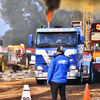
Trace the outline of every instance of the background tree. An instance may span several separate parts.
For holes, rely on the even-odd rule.
[[[46,25],[47,26],[46,18],[45,13],[46,10],[43,2],[41,1],[43,0],[1,0],[1,4],[2,8],[0,10],[2,19],[11,27],[11,29],[7,31],[3,37],[4,46],[12,45],[16,45],[22,43],[24,43],[28,48],[29,46],[28,38],[30,34],[33,34],[35,40],[36,29],[42,26],[42,25]],[[71,22],[73,19],[72,17],[73,13],[72,11],[62,10],[64,9],[59,9],[55,11],[54,11],[51,23],[50,22],[51,26],[56,26],[58,25],[66,27],[66,26],[70,27],[71,26]]]
[[[0,9],[2,18],[4,19],[7,24],[11,27],[11,30],[8,30],[3,37],[4,45],[5,46],[9,45],[10,44],[15,45],[13,44],[17,44],[24,43],[27,47],[28,45],[28,36],[31,34],[33,34],[35,39],[35,37],[36,29],[42,25],[44,25],[46,23],[45,16],[45,8],[43,4],[43,3],[38,0],[1,0],[1,5],[3,9]]]

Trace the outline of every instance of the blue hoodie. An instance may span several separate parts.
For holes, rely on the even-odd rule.
[[[67,73],[68,69],[70,66],[70,62],[69,58],[62,54],[60,54],[56,56],[52,58],[52,59],[49,66],[48,71],[47,79],[47,83],[53,82],[60,83],[65,83],[67,80]]]

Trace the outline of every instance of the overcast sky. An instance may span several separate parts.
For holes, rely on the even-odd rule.
[[[10,26],[7,24],[5,22],[1,17],[0,20],[0,36],[4,35],[6,31],[10,29]],[[1,6],[1,2],[0,4],[0,8],[3,8]]]
[[[0,36],[5,34],[6,31],[10,29],[9,25],[7,24],[0,18]]]

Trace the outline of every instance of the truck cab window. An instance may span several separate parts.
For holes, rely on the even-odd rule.
[[[37,43],[36,46],[39,47],[47,47],[45,46],[49,47],[47,46],[52,47],[56,47],[60,45],[63,45],[65,47],[72,47],[76,46],[76,39],[77,41],[76,36],[76,32],[71,32],[73,33],[67,32],[55,32],[51,33],[47,32],[49,33],[38,33],[37,39]]]

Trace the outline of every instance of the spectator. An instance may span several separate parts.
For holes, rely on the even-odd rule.
[[[75,39],[71,36],[73,35],[69,35],[69,37],[67,41],[69,42],[67,43],[75,43]]]
[[[45,38],[39,43],[50,43],[48,44],[52,43],[51,39],[49,39],[46,35]]]
[[[69,58],[64,55],[63,47],[61,45],[59,48],[58,46],[56,53],[57,51],[57,55],[53,57],[50,63],[48,70],[47,81],[47,85],[50,85],[51,88],[52,100],[57,100],[58,89],[59,89],[59,93],[60,93],[61,100],[66,100],[65,85],[66,87],[67,77],[67,71],[70,65],[70,63]]]

